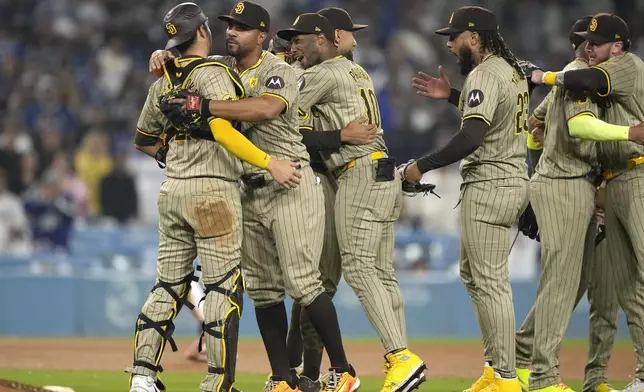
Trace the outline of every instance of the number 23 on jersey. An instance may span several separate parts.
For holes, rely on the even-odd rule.
[[[517,135],[529,132],[528,126],[529,110],[529,106],[530,100],[529,94],[527,91],[517,95],[517,110],[515,116],[515,133]]]

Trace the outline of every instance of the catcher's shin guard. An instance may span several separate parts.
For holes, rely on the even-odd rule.
[[[172,337],[175,327],[173,322],[181,309],[184,305],[191,309],[195,307],[187,301],[190,292],[191,282],[196,278],[192,274],[176,283],[171,283],[160,281],[153,287],[139,316],[136,323],[134,342],[135,349],[133,366],[127,369],[127,372],[156,378],[158,372],[163,372],[160,362],[166,343],[169,343],[173,351],[177,351],[176,343]],[[157,378],[157,386],[161,390],[166,390],[163,385]]]
[[[203,389],[219,392],[229,391],[234,382],[237,354],[239,324],[243,309],[243,293],[245,289],[241,268],[237,267],[228,273],[225,277],[215,284],[205,284],[206,292],[204,309],[205,321],[203,325],[203,332],[199,344],[199,351],[201,351],[203,339],[206,338],[206,347],[208,354],[208,376],[202,385]]]

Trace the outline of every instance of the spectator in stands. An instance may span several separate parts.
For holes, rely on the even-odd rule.
[[[100,190],[99,188],[101,179],[111,171],[113,163],[109,153],[109,140],[105,134],[98,130],[92,130],[85,135],[80,148],[75,157],[75,167],[80,179],[87,185],[89,200],[89,212],[90,216],[96,217],[100,215]]]
[[[41,182],[27,191],[25,195],[25,210],[30,223],[34,246],[34,250],[38,252],[69,252],[69,240],[74,220],[74,206],[71,196],[64,193],[62,186],[62,179],[53,171],[47,171]]]
[[[4,170],[0,168],[0,255],[21,255],[29,253],[30,249],[29,226],[21,200],[15,195],[10,192],[7,187],[7,176]]]
[[[115,158],[113,170],[101,180],[100,187],[100,196],[102,212],[103,216],[115,219],[118,223],[123,224],[130,222],[136,219],[138,215],[138,197],[134,177],[126,170],[126,155],[120,155]]]
[[[54,158],[51,169],[55,171],[57,176],[61,177],[63,192],[72,198],[75,208],[75,217],[80,218],[86,218],[88,215],[88,190],[85,184],[76,173],[71,162],[70,156],[66,153],[60,151]]]

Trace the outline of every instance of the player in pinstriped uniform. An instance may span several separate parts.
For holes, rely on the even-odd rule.
[[[338,187],[335,177],[328,171],[322,159],[321,151],[336,151],[344,144],[367,144],[376,139],[377,126],[370,124],[363,124],[353,121],[343,129],[335,131],[317,132],[300,128],[304,142],[311,157],[311,165],[320,180],[325,198],[325,229],[323,249],[320,262],[320,270],[323,287],[332,298],[335,294],[341,277],[341,260],[335,228],[334,202]],[[322,356],[323,346],[305,312],[301,313],[300,306],[294,302],[292,311],[287,344],[292,369],[300,365],[302,372],[300,379],[300,388],[305,392],[320,389],[320,382],[325,383],[325,376],[318,381]],[[318,14],[325,16],[335,30],[335,37],[339,52],[352,61],[354,48],[358,46],[353,33],[368,27],[364,25],[354,24],[349,14],[341,8],[331,7],[319,10]],[[295,53],[290,53],[291,63],[299,77],[304,71],[298,60],[299,56]],[[272,42],[274,46],[284,51],[290,51],[290,42],[275,37]],[[319,124],[312,128],[320,128]]]
[[[156,102],[166,89],[182,88],[197,91],[210,98],[234,100],[244,95],[241,81],[225,65],[202,59],[209,53],[212,40],[206,17],[195,3],[183,3],[171,9],[163,20],[169,39],[167,48],[175,48],[185,56],[164,68],[165,77],[152,84],[138,122],[135,143],[137,149],[166,163],[166,178],[161,187],[158,205],[160,214],[159,231],[160,236],[157,281],[143,308],[136,325],[134,364],[126,370],[132,374],[130,392],[155,392],[166,389],[157,378],[162,354],[167,342],[177,351],[171,336],[174,329],[173,321],[183,305],[193,308],[187,300],[194,272],[193,261],[198,256],[202,265],[206,293],[204,309],[208,358],[208,373],[201,385],[201,391],[229,391],[234,381],[237,337],[242,308],[243,281],[241,274],[241,208],[239,192],[236,183],[242,173],[242,166],[235,156],[261,167],[268,167],[281,179],[277,164],[290,178],[295,172],[289,161],[276,161],[249,142],[224,119],[210,119],[209,124],[211,132],[193,131],[189,134],[173,128]],[[168,149],[164,149],[161,139],[164,133]]]
[[[590,266],[587,260],[595,254],[593,250],[597,228],[595,221],[596,172],[598,164],[595,142],[574,138],[569,134],[568,119],[589,113],[596,116],[599,112],[596,104],[587,99],[576,100],[570,91],[555,87],[535,111],[532,118],[542,122],[546,113],[543,152],[531,180],[531,201],[539,225],[542,250],[542,272],[535,304],[517,334],[517,358],[519,378],[524,380],[530,368],[529,385],[530,390],[560,391],[569,388],[561,383],[557,358],[572,311],[585,292],[586,282],[582,282],[582,271],[587,275]],[[585,51],[585,40],[573,33],[585,31],[592,17],[588,16],[576,22],[569,35],[576,57],[564,70],[586,68],[588,63],[588,56]],[[605,311],[595,306],[594,285],[589,296],[593,311]],[[612,306],[613,315],[616,319],[616,306]],[[610,390],[608,384],[597,387]],[[609,291],[602,293],[613,297]],[[587,238],[591,246],[585,246]],[[532,147],[529,136],[528,147]],[[591,346],[597,345],[591,341]]]
[[[612,14],[601,13],[594,16],[585,32],[576,34],[587,40],[591,68],[564,72],[533,73],[533,82],[573,89],[582,89],[610,101],[602,116],[605,122],[589,115],[576,118],[568,124],[571,130],[579,138],[600,141],[600,158],[606,181],[606,206],[605,219],[607,244],[610,248],[611,265],[619,304],[626,314],[638,365],[633,382],[626,387],[628,391],[644,391],[644,313],[644,292],[641,288],[644,283],[644,236],[641,230],[641,224],[644,208],[641,182],[644,177],[644,169],[640,164],[644,159],[644,128],[641,123],[644,119],[644,61],[628,51],[631,46],[629,28],[622,19]]]
[[[335,309],[329,296],[325,293],[320,280],[318,267],[324,231],[324,207],[322,190],[309,164],[309,157],[298,130],[297,81],[294,71],[288,64],[261,48],[270,28],[270,17],[265,9],[253,2],[241,1],[234,6],[229,14],[218,17],[228,23],[227,38],[227,51],[233,56],[213,58],[226,63],[238,71],[250,98],[239,102],[211,101],[201,103],[202,111],[208,110],[215,117],[243,121],[245,131],[250,140],[270,153],[300,163],[302,176],[300,185],[294,190],[282,190],[264,173],[245,166],[242,197],[244,234],[243,255],[249,297],[253,300],[258,324],[272,368],[272,375],[266,389],[276,391],[298,390],[298,377],[290,372],[286,348],[287,318],[284,302],[286,292],[306,309],[329,354],[333,382],[327,386],[327,390],[348,392],[359,388],[359,381],[346,359]]]
[[[470,295],[482,334],[486,358],[492,358],[491,368],[487,367],[482,378],[472,385],[473,390],[493,370],[494,377],[483,390],[517,392],[521,390],[515,368],[515,322],[507,260],[510,249],[510,228],[528,205],[528,179],[525,158],[529,99],[528,84],[523,71],[499,34],[495,15],[487,9],[469,6],[460,8],[451,15],[449,27],[436,31],[442,35],[449,35],[448,49],[459,58],[462,74],[467,75],[462,93],[452,88],[440,68],[441,78],[437,80],[421,72],[414,80],[414,87],[424,96],[447,99],[462,110],[463,118],[461,130],[441,149],[401,168],[405,180],[419,182],[423,173],[461,160],[461,173],[463,180],[461,195],[461,277]]]
[[[393,268],[394,223],[400,213],[401,185],[396,179],[394,160],[388,157],[383,138],[381,134],[373,143],[362,145],[342,145],[338,152],[323,152],[322,156],[328,169],[333,172],[339,183],[335,203],[336,230],[342,259],[342,270],[345,279],[358,296],[369,319],[378,333],[385,348],[387,373],[382,392],[391,392],[417,387],[424,379],[425,363],[407,349],[404,302]],[[321,15],[309,13],[298,16],[291,28],[277,32],[278,37],[292,41],[292,51],[301,57],[301,63],[305,71],[299,81],[300,87],[299,105],[301,112],[318,120],[321,127],[315,131],[337,130],[359,117],[367,115],[370,123],[380,126],[380,115],[371,79],[364,69],[339,54],[334,44],[334,32],[327,19]]]

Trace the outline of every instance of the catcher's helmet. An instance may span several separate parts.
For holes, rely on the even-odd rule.
[[[171,49],[188,41],[194,36],[197,31],[208,19],[201,9],[197,4],[190,2],[184,2],[174,7],[165,15],[163,23],[165,31],[169,39],[166,45],[165,49]]]

